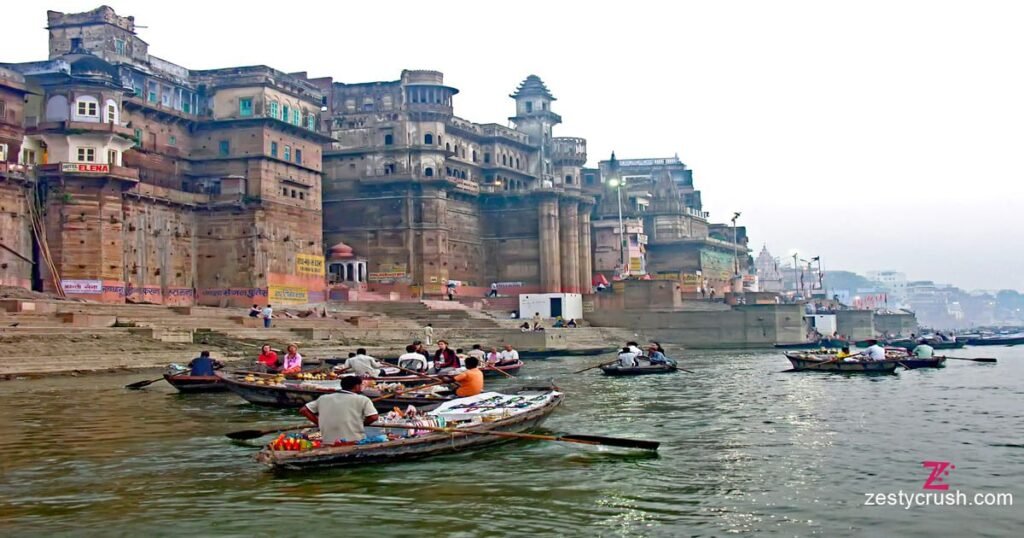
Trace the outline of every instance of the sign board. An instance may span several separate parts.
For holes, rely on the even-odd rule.
[[[323,256],[306,254],[296,254],[296,273],[301,274],[319,275],[321,276],[325,274],[325,260]]]
[[[644,270],[643,257],[630,257],[629,268],[630,273],[642,273]]]
[[[676,272],[674,273],[657,273],[651,275],[652,280],[673,281],[680,281],[680,274]]]
[[[702,249],[700,252],[700,263],[702,274],[707,278],[717,280],[729,280],[732,276],[734,271],[733,264],[734,259],[732,254],[725,253],[711,250]]]
[[[304,304],[309,302],[308,298],[307,289],[302,287],[274,286],[269,286],[268,302],[272,304]]]
[[[524,282],[518,281],[508,281],[506,282],[495,282],[496,287],[501,288],[522,287]]]
[[[61,280],[62,289],[67,294],[88,294],[93,295],[102,294],[103,290],[103,284],[101,280]]]
[[[109,164],[91,163],[61,163],[61,172],[80,173],[110,173],[110,168]]]
[[[406,277],[408,273],[402,272],[370,272],[368,275],[368,281],[371,282],[388,283]]]

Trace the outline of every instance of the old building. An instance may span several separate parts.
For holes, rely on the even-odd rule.
[[[120,16],[106,6],[80,14],[48,12],[49,60],[7,66],[23,74],[36,98],[28,101],[23,163],[34,168],[44,219],[45,241],[40,241],[43,270],[42,289],[51,291],[58,283],[70,295],[110,302],[127,300],[171,304],[242,304],[256,302],[308,302],[322,300],[325,292],[323,251],[320,230],[321,146],[331,139],[318,132],[322,95],[314,85],[262,65],[195,72],[148,54],[148,44],[136,35],[134,18]]]
[[[581,190],[581,172],[586,160],[586,140],[553,136],[552,129],[562,120],[551,108],[555,99],[538,77],[531,75],[514,91],[515,115],[509,118],[513,128],[494,123],[477,123],[455,116],[454,100],[459,90],[446,85],[440,72],[407,70],[395,81],[347,84],[325,79],[311,79],[327,95],[329,132],[336,140],[324,154],[324,236],[326,244],[347,243],[368,259],[368,279],[375,290],[405,291],[420,288],[427,294],[441,294],[446,281],[458,281],[467,293],[477,293],[498,281],[511,292],[577,292],[590,287],[590,214],[595,200]]]
[[[22,163],[25,156],[31,157],[31,150],[22,149],[24,137],[24,108],[26,89],[24,77],[15,71],[0,67],[0,285],[31,288],[34,271],[31,207],[32,179],[27,168]]]
[[[758,278],[758,283],[760,291],[778,293],[783,291],[783,274],[779,264],[779,259],[772,256],[765,244],[755,260],[755,273]]]

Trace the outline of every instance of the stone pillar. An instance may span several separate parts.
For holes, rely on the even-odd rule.
[[[594,205],[586,203],[581,203],[578,210],[579,262],[579,281],[581,292],[585,294],[590,293],[593,274],[592,257],[593,253],[591,243],[591,213]]]
[[[580,257],[579,242],[578,209],[577,202],[570,200],[562,200],[560,207],[560,235],[561,257],[561,277],[562,291],[566,293],[580,293],[579,270],[579,261]]]
[[[559,205],[557,196],[553,193],[543,193],[538,201],[538,224],[539,276],[541,291],[545,293],[561,293],[561,273],[559,236]]]

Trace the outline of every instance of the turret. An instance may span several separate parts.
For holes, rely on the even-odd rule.
[[[516,130],[526,133],[530,139],[530,143],[540,147],[544,168],[542,172],[535,163],[531,163],[530,173],[538,176],[551,174],[551,155],[553,151],[552,134],[552,127],[560,123],[562,118],[551,110],[552,101],[556,100],[539,77],[535,75],[529,75],[518,87],[514,94],[509,95],[516,101],[516,115],[508,119],[514,123]]]

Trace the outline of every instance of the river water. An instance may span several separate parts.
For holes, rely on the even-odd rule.
[[[1024,348],[960,350],[958,356],[997,356],[997,365],[952,360],[945,369],[902,372],[892,376],[850,376],[816,373],[782,373],[790,365],[778,352],[688,352],[680,364],[694,373],[634,378],[606,378],[595,371],[574,375],[569,372],[599,361],[593,358],[558,358],[528,361],[522,375],[531,380],[554,379],[568,395],[566,403],[545,425],[549,430],[655,439],[663,442],[658,454],[556,443],[513,443],[469,453],[401,464],[275,476],[250,460],[257,448],[227,441],[224,432],[293,422],[294,412],[253,408],[231,394],[179,395],[162,382],[141,391],[124,391],[123,384],[147,378],[138,374],[0,382],[0,535],[268,535],[481,536],[485,535],[650,536],[772,534],[790,536],[1019,536],[1024,525]],[[1017,507],[945,506],[901,507],[865,506],[865,493],[920,493],[928,473],[923,460],[950,461],[955,467],[943,481],[972,498],[975,493],[1012,493]]]

